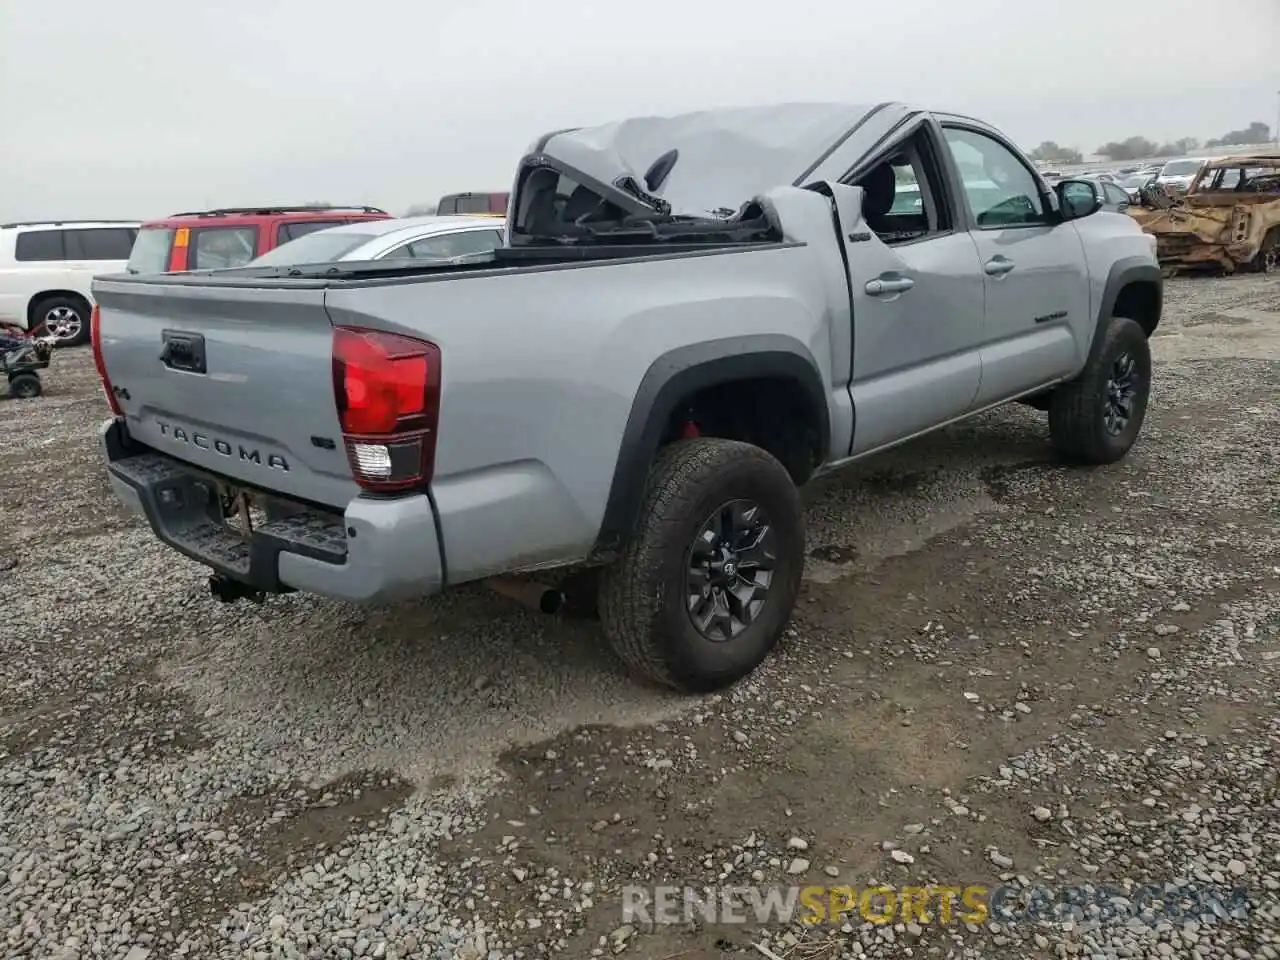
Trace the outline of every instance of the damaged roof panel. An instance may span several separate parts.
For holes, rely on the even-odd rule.
[[[801,184],[819,162],[837,148],[869,149],[880,135],[910,111],[899,104],[857,105],[834,103],[787,103],[765,106],[714,109],[665,117],[651,116],[558,132],[537,143],[530,151],[578,171],[600,183],[614,185],[629,177],[643,189],[645,175],[654,161],[673,150],[679,153],[669,174],[654,194],[670,205],[671,213],[701,216],[735,211],[758,194],[782,185]]]

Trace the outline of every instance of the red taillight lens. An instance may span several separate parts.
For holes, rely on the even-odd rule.
[[[101,331],[101,319],[100,308],[96,303],[92,309],[90,319],[92,348],[95,365],[103,387],[109,407],[115,416],[123,418],[124,414],[112,389],[106,369],[102,350]]]
[[[333,377],[336,403],[353,472],[358,482],[370,490],[390,491],[419,486],[429,481],[433,465],[440,390],[440,350],[435,344],[399,335],[351,327],[335,327],[333,338]]]

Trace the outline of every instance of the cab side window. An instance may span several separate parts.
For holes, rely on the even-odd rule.
[[[925,239],[951,231],[954,223],[952,209],[935,151],[933,139],[923,129],[901,143],[883,160],[850,182],[863,188],[863,216],[868,227],[886,244],[899,244]]]
[[[963,181],[963,189],[978,228],[985,229],[1046,225],[1047,218],[1038,183],[1033,173],[1015,154],[999,141],[983,133],[959,127],[946,127],[943,134]]]
[[[502,245],[502,233],[483,229],[423,238],[401,245],[385,255],[385,259],[424,259],[451,258],[490,251]]]
[[[287,222],[281,224],[278,229],[277,236],[277,245],[297,239],[317,231],[346,224],[349,220],[336,219],[325,221],[315,220]]]
[[[238,267],[247,263],[256,256],[257,227],[210,227],[193,230],[190,245],[190,269],[221,269]]]

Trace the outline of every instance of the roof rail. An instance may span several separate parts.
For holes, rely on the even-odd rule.
[[[48,226],[52,227],[63,226],[70,223],[85,224],[116,224],[120,223],[137,224],[143,222],[139,220],[107,219],[88,218],[90,219],[74,219],[52,220],[23,221],[0,223],[0,229],[6,229],[27,226]]]
[[[187,211],[173,214],[169,217],[208,217],[246,215],[265,215],[312,212],[345,211],[356,211],[365,213],[388,214],[386,210],[366,205],[330,205],[274,206],[266,205],[262,206],[231,208],[220,208],[202,211]]]

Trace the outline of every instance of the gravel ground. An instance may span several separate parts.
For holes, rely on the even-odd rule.
[[[0,593],[7,616],[0,638],[0,956],[11,958],[311,957],[468,958],[629,955],[657,958],[778,957],[1280,957],[1280,700],[1280,279],[1245,277],[1169,281],[1153,403],[1142,440],[1125,463],[1095,472],[1061,468],[1048,453],[1044,416],[1024,408],[1003,410],[913,444],[809,489],[811,554],[801,606],[785,644],[757,675],[723,696],[686,700],[640,688],[622,675],[591,624],[531,615],[476,588],[397,608],[361,609],[296,596],[254,605],[219,606],[206,595],[202,569],[157,545],[143,524],[118,510],[103,479],[94,434],[105,410],[86,349],[59,352],[41,400],[0,400]],[[1038,919],[834,924],[622,923],[622,884],[875,884],[1010,885],[1009,907],[1073,887],[1087,902]],[[1189,885],[1222,892],[1195,915],[1174,909]]]

